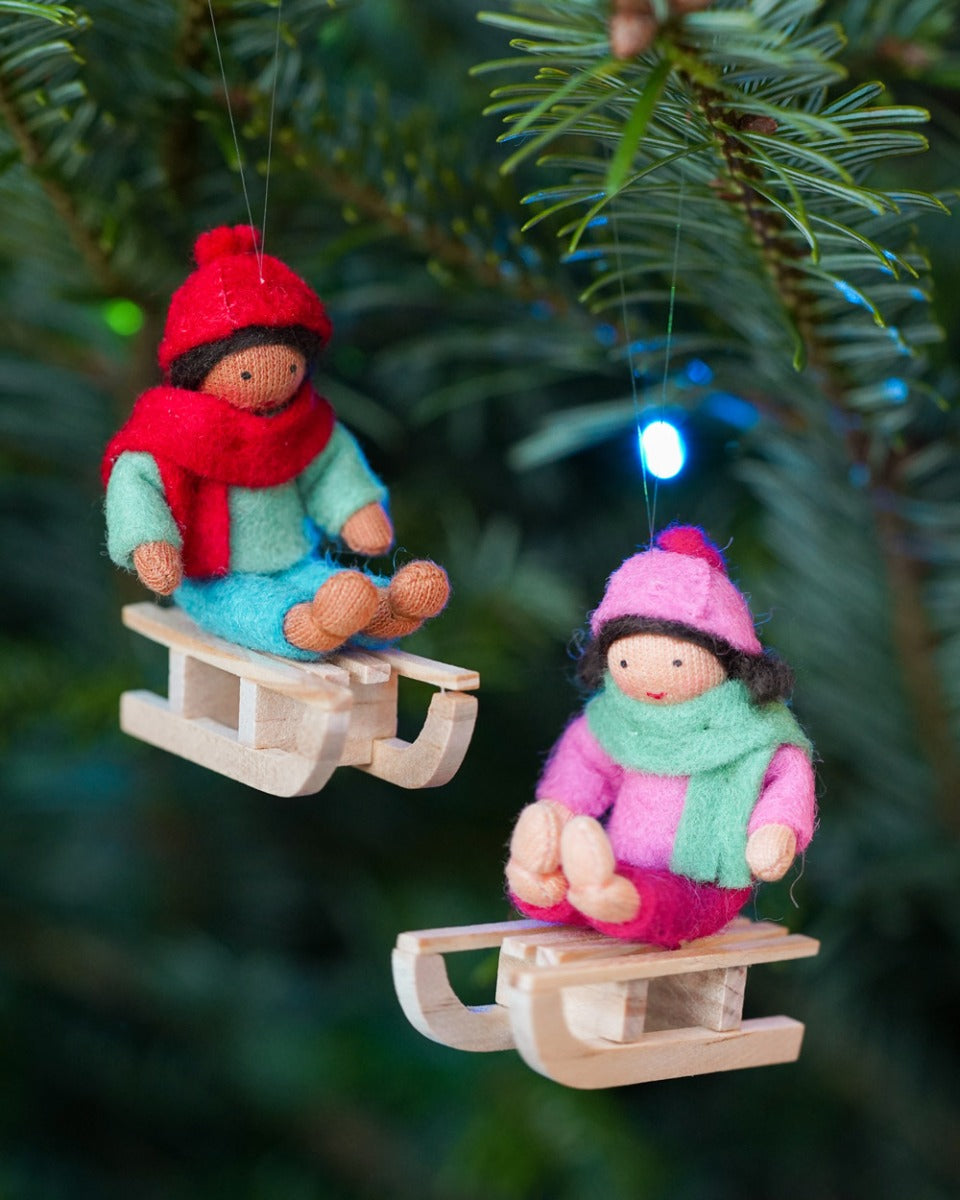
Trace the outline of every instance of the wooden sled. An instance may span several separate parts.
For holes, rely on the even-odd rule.
[[[617,941],[595,931],[525,920],[400,934],[392,957],[396,991],[406,1017],[426,1037],[461,1050],[488,1051],[515,1048],[530,1067],[559,1083],[576,1088],[600,1088],[793,1061],[799,1056],[804,1026],[786,1016],[742,1020],[742,1005],[748,966],[816,955],[819,942],[772,924],[739,918],[719,934],[670,951],[644,944]],[[449,985],[444,955],[455,952],[500,948],[495,1004],[473,1007],[463,1005]]]
[[[450,781],[463,761],[475,724],[478,700],[467,693],[480,686],[477,673],[398,650],[368,651],[349,649],[312,664],[245,649],[204,632],[183,611],[146,602],[124,607],[123,624],[169,649],[169,693],[167,699],[144,690],[126,692],[121,696],[120,725],[126,733],[253,787],[280,797],[319,792],[337,766],[353,766],[405,788],[435,787]],[[398,682],[400,676],[436,686],[422,730],[412,744],[396,737]]]

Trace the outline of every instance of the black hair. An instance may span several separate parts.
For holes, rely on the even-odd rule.
[[[740,679],[748,689],[752,703],[759,705],[788,698],[794,686],[794,676],[790,667],[772,651],[766,650],[759,654],[750,654],[736,649],[726,641],[680,622],[631,616],[624,616],[605,622],[596,636],[585,647],[578,662],[578,674],[585,687],[594,692],[601,687],[607,666],[606,660],[609,647],[619,639],[641,633],[661,634],[686,640],[707,650],[719,660],[729,679]]]
[[[300,325],[274,327],[259,325],[252,325],[243,328],[226,337],[192,348],[176,358],[169,368],[169,379],[172,386],[189,390],[198,390],[206,377],[223,358],[238,351],[261,345],[286,345],[301,353],[306,360],[308,375],[323,346],[325,340],[318,334]]]

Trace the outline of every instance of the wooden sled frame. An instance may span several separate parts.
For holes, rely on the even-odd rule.
[[[121,697],[120,724],[126,733],[246,784],[277,796],[308,795],[320,790],[338,766],[353,766],[405,788],[435,787],[450,781],[463,761],[475,724],[478,700],[468,693],[480,686],[477,673],[398,650],[368,651],[350,648],[313,664],[245,649],[204,632],[183,611],[146,602],[125,606],[121,614],[125,626],[169,649],[169,686],[167,699],[145,690],[125,692]],[[439,689],[432,697],[421,733],[412,744],[397,738],[398,677],[426,682]]]
[[[402,933],[393,952],[394,983],[405,1016],[426,1037],[461,1050],[488,1051],[515,1048],[530,1067],[559,1083],[576,1088],[609,1087],[797,1060],[805,1027],[784,1016],[742,1020],[742,1004],[748,966],[812,956],[820,949],[815,939],[790,933],[778,925],[738,918],[721,933],[672,951],[609,938],[595,931],[520,920],[485,925]],[[499,947],[500,951],[495,1004],[465,1007],[450,987],[444,955]]]

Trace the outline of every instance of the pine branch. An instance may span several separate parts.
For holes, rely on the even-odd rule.
[[[555,288],[545,276],[528,270],[505,271],[503,254],[494,251],[491,237],[472,235],[467,219],[454,217],[448,224],[431,218],[430,203],[414,206],[410,197],[431,187],[426,175],[417,171],[421,164],[408,156],[409,184],[405,189],[395,173],[391,174],[397,190],[407,191],[403,201],[365,177],[354,160],[341,165],[344,155],[330,157],[326,149],[294,137],[280,137],[280,154],[311,175],[327,197],[340,204],[349,225],[359,223],[381,229],[385,236],[400,238],[418,256],[460,279],[468,278],[475,288],[501,294],[521,303],[544,301],[558,314],[567,314],[574,303],[569,292]]]
[[[899,126],[926,120],[924,111],[900,105],[873,106],[881,88],[868,84],[831,98],[844,73],[836,59],[844,44],[833,27],[812,25],[813,0],[773,5],[721,6],[665,26],[651,53],[627,64],[609,60],[604,33],[604,4],[520,3],[521,16],[485,13],[483,19],[513,33],[522,57],[489,64],[487,69],[515,68],[532,57],[538,65],[534,81],[497,88],[491,110],[502,113],[510,129],[501,140],[521,141],[502,168],[509,171],[538,154],[540,166],[567,173],[563,183],[536,193],[548,205],[526,227],[567,210],[586,210],[559,228],[574,256],[599,259],[595,280],[582,296],[597,310],[610,305],[665,304],[672,287],[707,326],[722,329],[728,358],[756,376],[761,355],[803,369],[806,397],[784,375],[769,395],[773,411],[795,403],[801,416],[812,401],[833,412],[853,469],[866,475],[898,619],[895,631],[904,676],[928,759],[938,773],[942,820],[957,828],[953,799],[960,784],[960,765],[923,600],[921,573],[903,517],[902,436],[922,418],[930,393],[920,384],[921,348],[937,332],[914,316],[928,301],[917,280],[927,266],[909,244],[911,213],[945,206],[932,196],[871,187],[869,171],[886,157],[925,150],[924,138]],[[676,279],[671,280],[673,231],[682,222]]]
[[[553,39],[571,59],[580,50],[583,60],[558,71],[550,57],[534,83],[497,90],[512,130],[503,137],[525,140],[504,165],[509,170],[559,137],[572,134],[635,151],[633,175],[620,187],[609,186],[616,167],[599,154],[543,159],[540,163],[577,168],[566,183],[536,196],[557,201],[545,213],[588,203],[585,216],[559,230],[574,251],[592,228],[632,223],[631,235],[642,226],[646,242],[669,251],[668,221],[684,204],[685,242],[702,252],[703,264],[744,252],[756,256],[773,289],[765,294],[753,288],[737,300],[751,307],[750,320],[737,323],[742,352],[754,319],[770,324],[764,311],[774,297],[782,330],[793,338],[796,354],[805,346],[844,390],[854,382],[849,349],[838,355],[834,345],[853,328],[845,313],[837,320],[835,295],[868,311],[877,329],[857,328],[859,340],[872,339],[877,355],[888,335],[884,307],[858,284],[858,273],[891,276],[909,290],[913,265],[869,236],[868,223],[919,205],[938,205],[934,198],[881,192],[860,180],[867,165],[889,155],[922,150],[926,143],[920,135],[889,127],[925,118],[920,110],[870,108],[878,87],[859,88],[828,105],[826,88],[843,72],[830,59],[841,43],[829,29],[817,28],[786,50],[782,45],[791,21],[810,12],[810,3],[795,3],[762,13],[721,11],[690,18],[682,34],[661,38],[658,57],[637,65],[603,61],[584,4],[562,40],[556,26],[528,21],[521,27]],[[586,295],[593,300],[637,276],[662,270],[657,262],[601,271]],[[620,236],[618,246],[598,245],[621,259],[643,243]],[[544,54],[547,42],[518,42],[528,53]],[[490,22],[517,28],[517,19],[488,16]],[[630,127],[639,109],[646,117],[639,128]],[[554,13],[556,6],[525,6]],[[720,299],[709,288],[705,301]]]
[[[63,5],[46,6],[1,4],[0,9],[0,119],[5,126],[22,164],[36,177],[99,286],[111,295],[124,290],[95,231],[80,209],[75,193],[67,186],[62,169],[57,171],[57,163],[68,161],[83,149],[73,142],[75,131],[91,119],[85,93],[76,69],[81,62],[72,45],[63,35],[52,37],[49,31],[50,22],[71,31],[67,36],[78,36],[88,24],[77,12]],[[10,8],[29,15],[4,18],[3,13]],[[32,10],[49,9],[41,14]]]
[[[40,2],[40,0],[0,0],[0,14],[9,13],[15,16],[23,16],[46,20],[62,26],[76,26],[78,19],[77,14],[73,9],[61,4]]]

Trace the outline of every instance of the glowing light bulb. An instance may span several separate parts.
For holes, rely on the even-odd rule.
[[[657,478],[665,480],[675,477],[682,469],[686,460],[686,448],[679,430],[670,422],[663,420],[656,420],[645,426],[639,436],[639,442],[641,457],[646,469]]]
[[[117,298],[108,301],[103,305],[102,310],[104,321],[113,332],[121,336],[130,337],[139,332],[144,323],[144,313],[141,307],[129,299]]]

